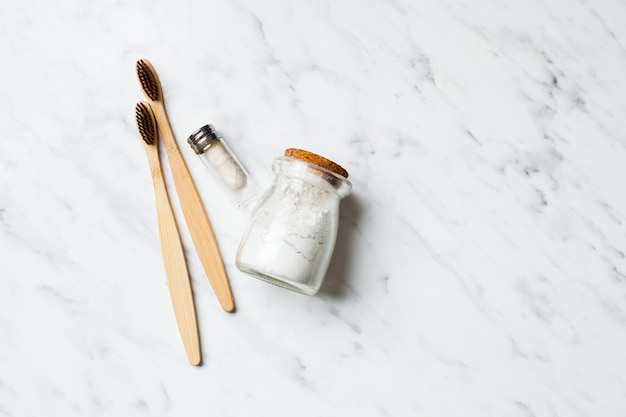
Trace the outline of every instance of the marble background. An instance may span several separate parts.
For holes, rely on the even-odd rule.
[[[160,2],[4,0],[0,4],[0,378],[0,416],[203,416],[623,416],[626,411],[626,128],[626,2],[613,0],[585,1],[286,1],[165,0]],[[346,167],[354,184],[353,196],[343,201],[339,240],[323,289],[317,297],[302,296],[250,278],[234,268],[234,256],[247,214],[232,207],[184,141],[194,129],[213,122],[263,187],[271,181],[271,161],[287,147],[300,147],[325,155]],[[134,127],[133,104],[142,98],[133,67],[139,58],[150,58],[160,75],[172,125],[214,225],[239,309],[234,315],[222,312],[202,271],[185,226],[181,226],[198,308],[204,365],[196,368],[187,364],[170,303],[160,253],[148,163]]]

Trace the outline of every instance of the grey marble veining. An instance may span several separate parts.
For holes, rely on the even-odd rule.
[[[270,1],[56,2],[7,0],[0,5],[0,76],[0,416],[197,415],[243,416],[322,415],[399,416],[621,416],[626,406],[626,193],[626,132],[622,118],[626,111],[626,3],[622,1],[438,2],[383,1],[313,2]],[[192,130],[211,121],[262,186],[270,184],[272,160],[288,147],[306,148],[337,161],[349,171],[354,194],[342,202],[340,232],[335,253],[321,293],[309,298],[254,280],[233,267],[247,212],[234,209],[184,141]],[[133,69],[136,59],[149,58],[159,73],[172,126],[215,228],[238,307],[236,314],[223,313],[198,262],[168,174],[167,180],[187,252],[200,324],[204,366],[188,366],[174,320],[162,265],[148,164],[134,126],[133,104],[142,98]]]

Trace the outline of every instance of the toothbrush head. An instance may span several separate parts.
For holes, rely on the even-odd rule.
[[[158,131],[156,119],[149,103],[143,101],[136,104],[135,111],[136,126],[139,133],[144,142],[148,145],[153,145],[157,142],[158,136]]]
[[[149,100],[154,102],[157,101],[162,100],[162,93],[160,81],[154,68],[148,60],[144,59],[140,59],[136,64],[136,69],[139,82],[145,95]]]

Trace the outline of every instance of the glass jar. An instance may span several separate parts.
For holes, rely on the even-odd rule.
[[[275,174],[273,183],[260,200],[251,215],[250,222],[240,244],[236,258],[236,266],[242,271],[274,284],[305,294],[312,295],[318,292],[328,268],[336,240],[339,220],[339,201],[350,193],[351,184],[347,179],[348,173],[340,166],[325,158],[307,151],[296,149],[286,149],[285,156],[276,158],[272,166]]]

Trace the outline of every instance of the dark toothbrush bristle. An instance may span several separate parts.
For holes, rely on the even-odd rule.
[[[157,135],[157,130],[154,116],[150,108],[144,103],[139,102],[141,103],[137,103],[135,111],[136,125],[142,139],[149,145],[154,145]]]
[[[138,77],[141,85],[144,92],[151,100],[156,101],[160,100],[160,95],[159,84],[155,77],[153,72],[145,60],[141,59],[142,60],[137,61],[136,68]]]

